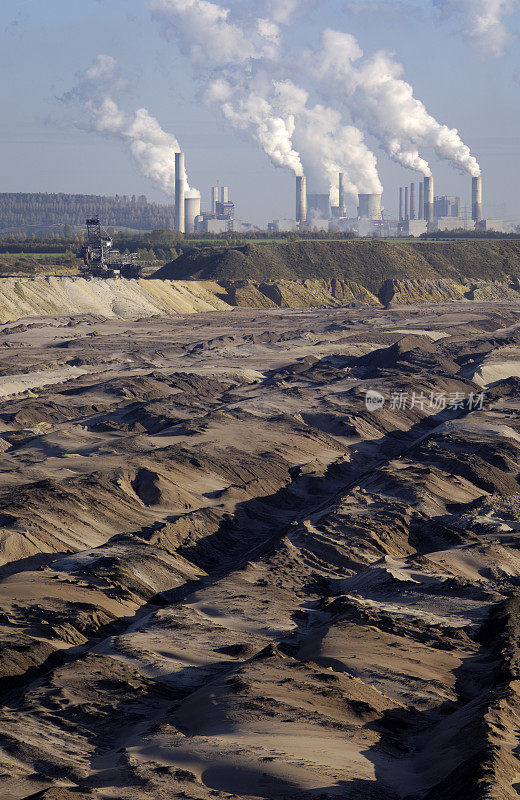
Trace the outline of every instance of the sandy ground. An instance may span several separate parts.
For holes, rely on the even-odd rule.
[[[0,798],[151,800],[230,798],[237,800],[449,800],[453,798],[510,800],[520,793],[519,601],[520,309],[513,303],[383,309],[363,307],[311,311],[239,309],[136,318],[118,319],[100,305],[95,314],[31,318],[0,330],[2,357],[0,380]],[[367,390],[384,396],[384,406],[367,409]]]

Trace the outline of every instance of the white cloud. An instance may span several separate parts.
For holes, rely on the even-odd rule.
[[[274,22],[283,25],[288,25],[291,21],[294,14],[302,4],[302,0],[269,0],[267,6],[270,11],[270,15]]]
[[[462,21],[462,34],[481,54],[496,57],[503,55],[505,51],[515,40],[516,36],[508,26],[506,20],[520,5],[519,0],[433,0],[434,5],[447,15],[454,15]]]

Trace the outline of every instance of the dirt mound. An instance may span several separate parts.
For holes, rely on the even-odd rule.
[[[23,800],[95,800],[98,796],[91,793],[87,793],[83,792],[79,793],[62,787],[52,787],[54,788],[45,789],[25,797]]]
[[[458,372],[458,367],[456,363],[444,357],[442,351],[439,346],[426,336],[408,335],[389,347],[376,350],[358,359],[354,364],[366,369],[365,376],[376,376],[380,370],[399,370],[404,373],[437,372],[444,373],[451,376]]]
[[[320,242],[302,241],[279,244],[261,245],[249,244],[243,247],[194,249],[155,273],[154,278],[174,280],[249,280],[254,281],[301,280],[316,278],[353,281],[376,293],[387,279],[437,280],[442,278],[461,283],[464,278],[492,281],[508,281],[510,276],[520,276],[520,243],[515,241],[439,242],[400,243],[377,241]]]
[[[413,279],[409,280],[386,280],[379,293],[379,299],[385,306],[402,304],[431,303],[439,303],[462,299],[465,295],[466,288],[452,280],[440,279],[436,280],[426,279]]]

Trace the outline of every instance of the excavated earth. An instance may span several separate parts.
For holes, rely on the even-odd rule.
[[[113,317],[103,313],[26,319],[1,326],[0,417],[0,795],[3,800],[210,800],[217,797],[238,800],[512,800],[520,795],[520,661],[520,307],[518,302],[485,302],[474,300],[385,309],[376,305],[303,311],[279,308],[188,309],[174,316]]]

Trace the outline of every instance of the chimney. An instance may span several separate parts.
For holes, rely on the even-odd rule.
[[[216,214],[216,208],[217,204],[219,201],[219,190],[218,186],[216,187],[212,187],[211,190],[211,213]]]
[[[415,221],[416,217],[415,196],[415,183],[410,184],[410,219]]]
[[[296,220],[301,223],[305,222],[307,217],[307,199],[306,180],[305,176],[296,176]]]
[[[339,172],[339,217],[345,217],[346,215],[345,195],[344,188],[344,174]]]
[[[407,222],[410,218],[409,211],[409,189],[407,185],[405,188],[405,219]]]
[[[434,186],[433,177],[425,177],[424,182],[424,219],[428,222],[432,222],[433,218],[434,194]]]
[[[472,219],[476,222],[480,222],[482,219],[482,179],[480,176],[472,178]]]
[[[175,230],[182,233],[185,233],[185,157],[184,153],[175,153]]]
[[[419,192],[418,215],[418,219],[423,221],[424,217],[424,186],[421,181],[419,184]]]
[[[403,220],[403,190],[402,186],[399,190],[399,221],[402,222]]]

